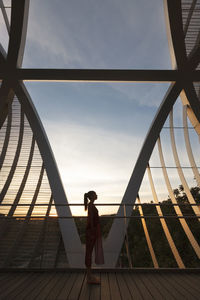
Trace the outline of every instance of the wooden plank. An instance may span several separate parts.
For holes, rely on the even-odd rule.
[[[37,298],[38,296],[42,291],[48,283],[52,278],[53,277],[53,273],[46,273],[40,274],[39,272],[38,276],[40,279],[40,280],[37,285],[37,286],[33,287],[35,288],[31,290],[28,296],[28,300],[38,299]],[[25,297],[24,299],[26,299]]]
[[[46,298],[50,293],[51,295],[51,291],[55,288],[54,287],[61,276],[60,272],[58,275],[56,272],[54,272],[52,278],[50,278],[50,279],[40,292],[37,296],[37,300],[41,300],[46,299]]]
[[[144,283],[144,284],[148,290],[151,295],[152,295],[153,299],[166,299],[160,292],[158,288],[152,284],[152,283],[148,278],[148,274],[146,273],[142,273],[144,274],[138,274],[138,276]],[[149,275],[151,276],[155,275],[153,274]]]
[[[12,291],[7,294],[8,299],[19,299],[21,300],[21,297],[18,296],[23,290],[28,288],[32,281],[33,282],[35,280],[36,276],[36,274],[31,272],[32,273],[27,273],[23,274],[25,279],[25,280]]]
[[[50,292],[45,299],[49,300],[53,300],[57,299],[57,297],[60,292],[64,287],[67,282],[67,280],[68,280],[70,276],[69,273],[63,273],[65,272],[61,273],[60,274],[58,281],[57,280],[56,284],[53,289],[52,288]],[[58,273],[57,276],[59,275]]]
[[[163,279],[171,285],[171,289],[173,289],[177,291],[181,296],[184,300],[184,298],[189,299],[191,298],[191,294],[186,291],[188,290],[184,290],[179,283],[174,280],[176,279],[172,279],[173,275],[173,273],[170,273],[166,274],[162,273],[161,275]]]
[[[84,274],[82,273],[78,273],[75,280],[71,290],[69,294],[67,299],[73,300],[77,300],[80,294],[82,285],[83,285],[84,278]]]
[[[190,275],[192,276],[186,277],[186,274],[176,274],[176,275],[179,279],[179,276],[181,281],[182,281],[186,288],[187,285],[190,290],[192,290],[190,289],[194,290],[195,293],[198,293],[199,296],[200,293],[200,287],[199,282],[200,282],[199,280],[198,284],[192,280],[193,278],[191,273]]]
[[[175,299],[173,295],[171,295],[166,287],[161,284],[159,280],[156,279],[155,274],[146,273],[145,275],[152,283],[159,291],[161,293],[163,298],[168,300]]]
[[[108,274],[106,273],[101,273],[101,300],[110,300],[111,298],[109,284]]]
[[[40,283],[42,282],[44,277],[46,277],[46,274],[42,273],[39,273],[35,272],[36,277],[32,281],[26,288],[17,295],[17,298],[21,300],[24,299],[29,299],[30,295],[31,295],[33,290],[37,287],[39,287]]]
[[[169,281],[172,282],[173,282],[174,286],[184,294],[184,298],[185,297],[189,299],[199,299],[199,295],[197,296],[193,295],[196,293],[192,293],[192,291],[189,287],[188,289],[188,285],[185,285],[182,281],[181,277],[177,275],[183,275],[181,274],[175,274],[171,273],[168,277],[166,273],[166,277],[167,276]],[[163,275],[165,275],[164,273]]]
[[[83,283],[80,294],[79,299],[80,300],[89,300],[90,298],[90,286],[87,282],[87,276],[85,275]]]
[[[123,277],[121,273],[116,273],[116,276],[118,284],[120,290],[121,298],[124,300],[132,300],[132,298],[131,294]]]
[[[0,286],[9,280],[10,276],[11,277],[9,273],[1,273],[0,278]]]
[[[62,300],[67,299],[68,296],[73,286],[76,279],[77,275],[76,273],[71,273],[70,272],[69,277],[66,283],[63,287],[60,292],[57,296],[57,299],[55,300]]]
[[[138,273],[134,273],[133,275],[132,273],[132,280],[134,280],[141,294],[144,299],[149,299],[147,300],[153,299],[153,298],[150,292],[139,275]]]
[[[166,280],[162,277],[162,273],[156,273],[158,274],[154,274],[154,278],[158,281],[160,282],[160,283],[168,292],[170,294],[176,299],[178,299],[178,300],[183,298],[183,297],[176,289],[172,288],[171,284]]]
[[[3,280],[5,280],[3,279],[9,276],[9,273],[0,273],[0,282]]]
[[[114,273],[109,273],[108,275],[109,279],[109,283],[111,296],[111,300],[121,300],[121,297],[120,292],[116,278],[116,274]]]
[[[124,279],[127,283],[127,285],[131,294],[133,299],[136,300],[142,300],[143,298],[139,289],[134,280],[132,280],[132,274],[130,273],[124,273],[123,275]]]
[[[194,273],[185,273],[185,277],[187,277],[189,281],[191,281],[195,283],[197,283],[195,284],[199,287],[200,278],[200,274]]]
[[[10,289],[10,287],[11,287],[17,282],[21,279],[19,278],[23,278],[25,276],[22,274],[14,274],[10,273],[7,279],[8,280],[3,283],[5,284],[0,285],[0,294],[1,294],[6,290]]]
[[[155,274],[155,276],[168,291],[171,295],[172,294],[175,299],[179,299],[178,300],[183,298],[183,296],[180,292],[180,291],[176,289],[176,286],[174,289],[174,287],[167,279],[162,276],[162,273],[157,273],[159,274]],[[171,273],[168,273],[168,277],[170,274]]]
[[[12,282],[8,282],[8,284],[5,288],[3,292],[1,292],[1,295],[2,299],[6,298],[8,294],[9,295],[12,292],[17,289],[18,286],[28,279],[31,274],[16,274],[15,281],[11,283]],[[22,276],[17,276],[20,275]]]
[[[100,300],[101,284],[96,284],[94,285],[95,284],[91,285],[90,290],[90,300]],[[94,276],[96,276],[100,278],[100,274],[99,273],[95,273]]]
[[[64,300],[65,299],[94,300],[98,299],[105,300],[129,300],[134,299],[138,300],[145,299],[165,299],[169,300],[174,299],[199,299],[200,289],[199,281],[200,277],[199,274],[187,273],[163,273],[162,271],[158,273],[101,273],[101,285],[87,285],[85,273],[70,273],[54,272],[48,273],[30,272],[18,273],[16,272],[3,274],[0,278],[4,284],[0,284],[0,299],[18,300],[45,299],[53,300],[60,299]]]

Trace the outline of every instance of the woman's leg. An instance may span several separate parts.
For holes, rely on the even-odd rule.
[[[87,267],[87,279],[90,280],[92,276],[91,273],[91,267]]]
[[[92,270],[91,266],[92,262],[92,252],[94,248],[95,242],[97,240],[90,240],[86,241],[86,251],[85,260],[85,264],[87,268],[87,282],[93,284],[100,284],[100,279],[92,275]]]
[[[94,247],[95,243],[95,239],[87,238],[86,239],[86,247],[85,260],[85,264],[87,268],[91,270],[92,260],[92,254]]]
[[[100,282],[99,278],[97,278],[94,276],[92,276],[92,271],[91,267],[92,261],[92,254],[96,240],[97,239],[92,239],[88,237],[87,239],[86,237],[86,249],[85,260],[85,264],[87,268],[87,279],[88,283],[94,283],[99,284]]]

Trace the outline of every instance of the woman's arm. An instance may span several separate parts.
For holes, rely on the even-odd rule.
[[[94,233],[95,235],[96,230],[94,222],[94,209],[93,205],[89,204],[88,207],[88,215],[91,231],[92,236]]]

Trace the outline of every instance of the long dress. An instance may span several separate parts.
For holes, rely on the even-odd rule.
[[[89,203],[88,208],[88,214],[86,232],[86,246],[85,263],[86,267],[91,267],[92,261],[92,254],[94,247],[95,249],[95,263],[98,264],[104,264],[104,257],[102,243],[101,231],[100,226],[100,222],[97,208],[95,206],[93,203]]]

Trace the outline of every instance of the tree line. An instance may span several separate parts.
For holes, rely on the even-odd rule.
[[[129,261],[131,260],[133,267],[142,267],[149,268],[153,267],[151,256],[148,247],[141,219],[136,217],[140,217],[139,207],[135,206],[132,213],[133,218],[130,219],[127,231],[127,236],[123,245],[121,251],[118,263],[118,267],[129,267]],[[144,216],[146,216],[145,221],[151,241],[158,263],[159,267],[164,268],[176,268],[177,264],[172,253],[164,232],[159,218],[155,218],[158,214],[155,205],[152,205],[153,201],[149,203],[143,203],[142,208]],[[171,218],[176,216],[176,213],[169,195],[168,198],[160,202],[159,202],[165,221],[179,253],[186,267],[195,268],[200,267],[200,262],[185,233],[178,218]],[[193,235],[198,243],[200,244],[200,218],[194,218],[195,214],[189,202],[186,194],[182,185],[179,186],[179,187],[173,190],[177,203],[178,204],[185,219]],[[102,234],[103,238],[106,238],[112,225],[114,215],[103,217],[100,218]],[[85,244],[85,238],[86,218],[75,219],[82,243]],[[200,187],[196,186],[189,189],[197,205],[200,204]],[[129,257],[128,261],[127,249],[128,245]],[[147,218],[147,216],[155,216],[152,218]]]

